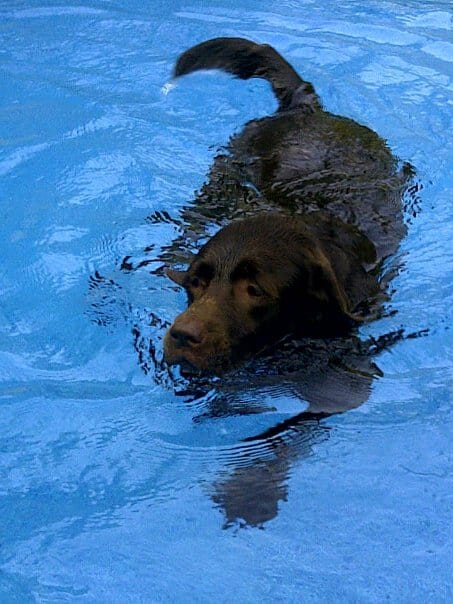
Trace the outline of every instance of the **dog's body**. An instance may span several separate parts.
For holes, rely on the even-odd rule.
[[[230,141],[228,153],[217,157],[197,204],[206,204],[205,213],[236,219],[217,233],[201,250],[187,271],[168,270],[168,276],[187,290],[190,307],[176,319],[165,337],[165,357],[170,364],[180,364],[187,369],[215,373],[226,370],[248,355],[288,334],[333,336],[346,332],[365,318],[373,301],[382,293],[379,267],[382,259],[395,251],[404,233],[401,198],[408,177],[397,171],[396,162],[383,140],[371,130],[349,119],[324,112],[315,92],[273,48],[237,38],[219,38],[201,44],[185,52],[177,62],[174,75],[179,76],[200,69],[221,68],[241,78],[262,77],[270,81],[279,103],[278,112],[273,116],[251,122]]]

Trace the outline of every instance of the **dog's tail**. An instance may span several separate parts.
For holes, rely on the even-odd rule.
[[[304,107],[309,111],[314,111],[321,108],[320,100],[316,94],[312,85],[301,78],[289,63],[271,46],[264,44],[258,44],[243,38],[231,38],[223,37],[209,40],[192,47],[179,56],[174,69],[174,78],[202,69],[221,69],[232,74],[240,79],[261,78],[268,80],[271,84],[279,103],[279,111],[300,107]]]

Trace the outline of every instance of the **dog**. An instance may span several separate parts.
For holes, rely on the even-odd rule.
[[[263,78],[269,81],[279,104],[275,115],[248,122],[240,134],[232,136],[226,152],[218,155],[196,203],[202,212],[204,203],[221,216],[233,219],[204,245],[186,270],[166,269],[167,276],[187,291],[188,308],[175,319],[164,337],[164,356],[168,365],[179,365],[184,373],[221,375],[286,336],[333,337],[346,334],[374,316],[373,312],[385,296],[382,280],[382,261],[396,250],[405,230],[402,214],[402,197],[411,173],[407,165],[401,169],[384,141],[372,130],[348,118],[334,115],[324,110],[312,84],[304,81],[287,61],[271,46],[239,38],[216,38],[197,45],[184,52],[175,63],[174,78],[202,69],[221,69],[241,79]]]

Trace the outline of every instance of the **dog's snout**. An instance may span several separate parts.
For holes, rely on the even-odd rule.
[[[209,297],[203,297],[201,301],[197,301],[184,312],[176,318],[172,326],[167,331],[164,341],[164,357],[168,365],[180,365],[185,374],[202,372],[219,374],[224,371],[229,362],[231,354],[231,345],[228,332],[228,326],[216,300]]]
[[[178,347],[187,348],[192,348],[202,343],[204,338],[202,325],[196,318],[192,318],[184,321],[175,323],[170,329],[170,336]]]

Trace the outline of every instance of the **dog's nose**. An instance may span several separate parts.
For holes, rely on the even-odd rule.
[[[174,324],[170,329],[170,336],[178,347],[186,348],[190,348],[195,346],[201,344],[204,339],[202,325],[198,320],[192,318],[178,324]]]

